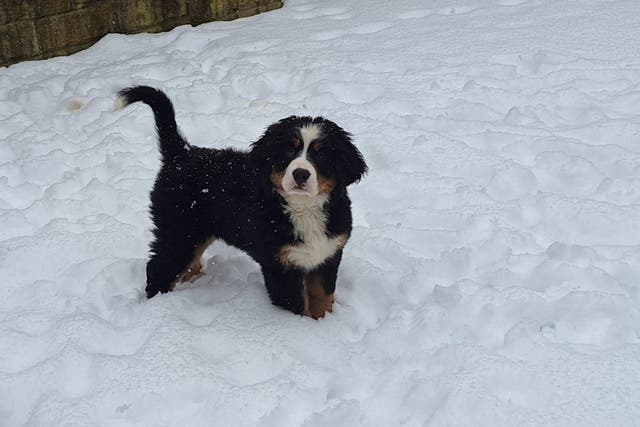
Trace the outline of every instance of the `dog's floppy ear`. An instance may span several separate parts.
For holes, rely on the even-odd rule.
[[[353,143],[350,134],[340,128],[332,133],[332,137],[336,138],[335,144],[337,165],[339,173],[342,175],[345,187],[350,185],[360,180],[367,173],[368,169],[363,156]]]
[[[285,130],[291,127],[298,118],[297,116],[290,116],[268,126],[263,135],[255,142],[251,146],[249,154],[250,164],[254,172],[258,175],[257,179],[264,184],[264,188],[268,193],[273,191],[273,187],[270,180],[270,175],[276,160],[273,156],[275,155],[276,145],[284,138]]]
[[[261,190],[267,194],[272,191],[272,187],[270,181],[271,168],[273,163],[273,140],[269,135],[265,134],[252,144],[249,155],[250,163],[251,168],[256,177],[256,182],[260,183]]]

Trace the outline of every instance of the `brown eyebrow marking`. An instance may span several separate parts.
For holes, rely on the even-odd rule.
[[[291,142],[291,144],[294,148],[298,148],[302,145],[301,141],[297,138],[293,138]]]
[[[312,143],[310,147],[312,150],[317,151],[322,147],[323,143],[319,141],[316,141]]]

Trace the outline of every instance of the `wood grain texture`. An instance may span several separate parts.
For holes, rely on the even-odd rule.
[[[119,33],[162,32],[184,24],[198,25],[207,22],[218,20],[229,20],[252,15],[280,8],[283,4],[281,0],[143,0],[136,1],[120,0],[44,0],[38,1],[0,0],[0,66],[5,66],[25,60],[42,59],[54,56],[71,54],[90,46],[108,33]]]

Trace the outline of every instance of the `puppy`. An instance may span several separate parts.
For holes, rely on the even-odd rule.
[[[158,136],[162,163],[151,194],[150,212],[155,228],[147,269],[146,293],[149,298],[172,290],[177,282],[195,279],[202,274],[200,258],[209,244],[219,240],[243,250],[260,265],[268,293],[273,304],[297,314],[320,318],[332,310],[337,273],[344,247],[352,231],[351,204],[346,187],[360,180],[368,169],[362,155],[352,142],[349,134],[334,123],[321,117],[305,117],[291,116],[269,126],[263,135],[244,152],[229,148],[209,149],[190,145],[178,130],[172,103],[163,91],[147,86],[125,88],[118,93],[117,109],[141,101],[153,109]]]

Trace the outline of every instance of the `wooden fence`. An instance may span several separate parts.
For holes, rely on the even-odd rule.
[[[87,48],[108,33],[130,33],[167,31],[179,25],[189,24],[194,25],[216,20],[230,20],[276,9],[282,6],[282,0],[0,0],[0,66],[6,66],[24,60],[41,59],[60,55],[66,55]]]

